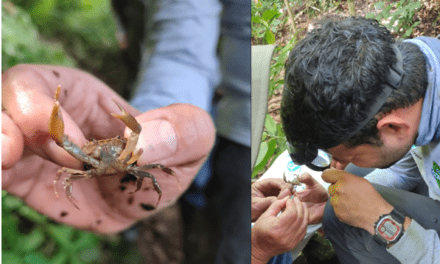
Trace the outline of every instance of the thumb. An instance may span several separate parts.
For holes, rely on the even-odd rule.
[[[312,187],[318,183],[309,173],[305,172],[306,173],[301,174],[299,178],[300,182],[304,183],[307,187]]]
[[[278,200],[274,202],[270,205],[268,209],[263,215],[268,216],[277,216],[280,212],[282,210],[286,207],[286,203],[289,198],[290,197],[285,197],[284,199]]]
[[[321,176],[324,181],[328,183],[336,183],[342,176],[341,172],[343,172],[343,171],[332,168],[331,168],[324,171]]]
[[[150,163],[151,162],[165,159],[171,156],[176,152],[177,148],[177,136],[175,131],[171,123],[166,120],[161,119],[144,122],[138,122],[141,124],[142,130],[139,136],[137,147],[143,149],[143,154],[138,161],[142,164]],[[125,136],[128,137],[131,133],[129,129],[126,129]]]
[[[145,151],[138,161],[142,164],[161,160],[170,159],[169,163],[178,164],[185,164],[204,159],[210,152],[215,140],[215,129],[211,117],[202,109],[189,104],[173,104],[168,106],[155,109],[141,114],[136,117],[137,121],[141,124],[142,129],[137,146]],[[129,130],[127,129],[124,135],[129,136]]]

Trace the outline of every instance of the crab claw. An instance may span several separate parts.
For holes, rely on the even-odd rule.
[[[141,148],[139,149],[135,151],[134,150],[131,157],[126,163],[126,164],[131,165],[132,164],[139,159],[143,152],[143,149]]]
[[[59,94],[62,86],[58,86],[56,89],[54,104],[54,105],[49,122],[49,132],[53,140],[58,144],[62,144],[64,133],[64,124],[62,116],[60,109],[60,105],[58,101]]]
[[[121,120],[124,124],[134,132],[137,134],[140,134],[141,130],[142,129],[140,124],[138,123],[134,117],[124,110],[122,106],[117,102],[113,99],[113,100],[119,108],[121,110],[121,114],[117,114],[111,113],[112,116],[117,118]]]
[[[118,160],[123,161],[131,154],[134,152],[138,141],[139,135],[142,129],[141,126],[132,115],[125,111],[121,105],[113,99],[113,100],[117,105],[121,111],[121,114],[116,114],[112,113],[111,115],[121,120],[126,126],[132,130],[132,132],[124,149],[118,158]],[[137,150],[136,155],[129,161],[134,162],[138,158],[140,157],[135,158],[135,156],[140,156],[141,152],[140,154]]]

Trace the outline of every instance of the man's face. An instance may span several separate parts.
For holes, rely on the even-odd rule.
[[[410,149],[413,143],[412,141],[408,141],[407,143],[399,146],[387,146],[385,143],[381,146],[376,146],[365,144],[352,148],[346,147],[342,144],[327,150],[333,156],[333,160],[336,161],[336,168],[341,169],[345,168],[350,162],[357,166],[361,167],[378,168],[387,168],[394,164],[404,156]]]

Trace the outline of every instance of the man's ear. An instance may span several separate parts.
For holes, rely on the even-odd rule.
[[[400,144],[408,139],[408,137],[411,137],[411,125],[403,118],[397,115],[393,111],[383,117],[378,121],[377,125],[381,138],[384,143],[393,144]]]

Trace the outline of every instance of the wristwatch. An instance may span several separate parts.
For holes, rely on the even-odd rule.
[[[386,247],[390,245],[390,244],[394,244],[402,237],[404,232],[403,228],[403,224],[405,219],[405,216],[396,210],[394,208],[389,214],[385,214],[380,216],[378,221],[375,224],[375,233],[373,237],[375,241],[379,243],[382,246]]]

